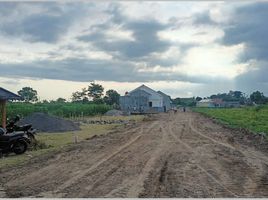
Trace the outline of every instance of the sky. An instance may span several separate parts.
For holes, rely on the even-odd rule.
[[[27,85],[37,90],[40,100],[46,99],[50,100],[62,97],[69,100],[72,93],[86,87],[93,81],[104,86],[105,90],[115,89],[122,95],[126,92],[144,84],[156,90],[161,90],[173,98],[199,96],[204,97],[233,90],[239,90],[248,94],[258,90],[268,96],[268,28],[267,24],[268,14],[268,1],[191,1],[187,2],[181,1],[96,1],[62,2],[0,2],[0,87],[16,92]]]

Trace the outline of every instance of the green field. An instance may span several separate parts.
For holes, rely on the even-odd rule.
[[[232,108],[193,108],[193,111],[201,113],[207,116],[212,117],[216,119],[222,123],[229,125],[230,127],[239,128],[237,127],[245,128],[251,131],[257,133],[261,133],[259,132],[266,133],[267,137],[268,135],[268,105],[264,105],[256,107]]]
[[[7,105],[7,117],[9,118],[13,117],[17,115],[24,117],[34,112],[41,112],[49,114],[67,118],[85,116],[93,116],[101,114],[103,114],[112,108],[109,106],[104,104],[80,103],[37,103],[33,104],[29,103],[19,103],[9,102]]]

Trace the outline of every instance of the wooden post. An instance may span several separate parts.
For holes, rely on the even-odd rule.
[[[1,101],[0,105],[1,103],[1,107],[2,121],[2,127],[5,128],[6,128],[6,100],[1,100],[0,103]]]

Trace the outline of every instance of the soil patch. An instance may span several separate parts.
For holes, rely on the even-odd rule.
[[[33,159],[23,165],[0,171],[0,183],[7,197],[55,197],[82,198],[111,197],[115,198],[150,197],[204,198],[243,197],[268,197],[268,186],[267,182],[268,168],[268,155],[263,146],[257,148],[255,144],[263,142],[255,138],[241,139],[239,137],[243,134],[214,123],[209,119],[193,112],[178,112],[176,113],[166,113],[154,115],[149,121],[143,121],[127,128],[119,127],[116,131],[100,136],[95,136],[91,139],[86,140],[67,148],[62,148],[59,152]],[[254,143],[249,142],[250,139],[254,140]]]

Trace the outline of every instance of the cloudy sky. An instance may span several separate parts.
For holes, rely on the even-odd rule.
[[[144,83],[156,90],[160,90],[174,97],[208,96],[213,93],[226,92],[230,90],[240,90],[249,94],[258,89],[268,96],[268,28],[267,24],[268,16],[268,1],[204,2],[147,1],[93,2],[80,2],[75,3],[67,2],[20,3],[6,2],[0,2],[0,86],[15,92],[25,86],[30,86],[37,90],[41,99],[55,99],[59,97],[70,98],[71,93],[87,86],[91,80],[101,84],[107,89],[115,89],[122,94]]]

